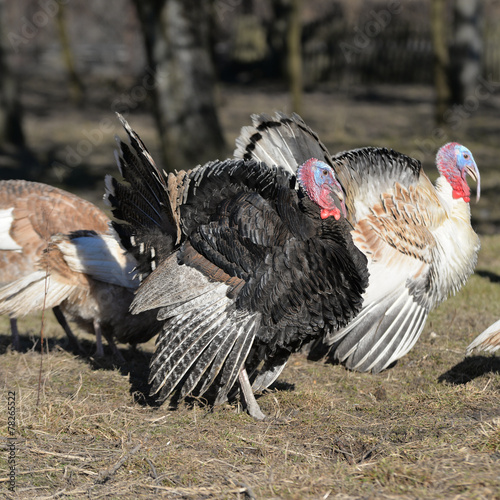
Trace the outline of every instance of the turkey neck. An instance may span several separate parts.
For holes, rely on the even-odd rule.
[[[438,288],[446,292],[436,297],[436,305],[443,301],[449,293],[456,293],[474,270],[477,260],[477,253],[480,247],[480,241],[470,224],[470,205],[461,198],[453,200],[452,193],[452,187],[444,177],[440,176],[436,181],[436,192],[444,209],[446,218],[438,231],[443,236],[436,239],[442,243],[440,257],[448,262],[448,266],[435,266],[439,269],[445,269],[444,273],[437,276],[442,285]]]

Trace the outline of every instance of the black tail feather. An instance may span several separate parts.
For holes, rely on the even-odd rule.
[[[119,119],[128,135],[131,147],[118,138],[119,151],[115,154],[120,172],[125,182],[121,182],[110,176],[105,178],[106,190],[105,200],[110,205],[114,218],[113,225],[126,249],[132,253],[138,262],[137,271],[141,279],[147,275],[156,268],[156,263],[161,261],[172,251],[173,245],[177,238],[177,225],[169,197],[167,181],[164,174],[158,168],[142,141],[121,115],[117,114]]]

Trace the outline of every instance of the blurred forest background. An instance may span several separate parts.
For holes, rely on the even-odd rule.
[[[207,160],[231,155],[240,128],[250,123],[250,113],[299,112],[333,152],[369,145],[392,147],[421,160],[432,175],[435,154],[440,145],[451,140],[463,141],[473,152],[480,168],[486,201],[472,211],[481,232],[494,233],[500,225],[498,158],[500,63],[500,0],[195,0],[123,0],[115,3],[102,0],[0,0],[1,43],[0,60],[0,178],[26,178],[60,186],[102,205],[103,175],[116,172],[113,156],[115,134],[123,136],[114,113],[122,112],[146,143],[157,162],[166,170],[190,167]]]

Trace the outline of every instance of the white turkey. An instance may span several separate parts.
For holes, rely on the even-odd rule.
[[[115,226],[128,250],[135,255],[143,280],[131,307],[133,313],[159,308],[158,319],[165,322],[157,343],[150,374],[151,391],[161,402],[174,393],[180,396],[208,394],[215,404],[224,402],[238,379],[249,413],[257,419],[265,418],[252,392],[267,387],[277,378],[291,353],[298,350],[305,341],[345,326],[361,308],[361,296],[367,283],[366,259],[355,247],[350,236],[351,225],[344,219],[344,196],[330,166],[311,157],[305,162],[297,176],[305,189],[295,190],[295,176],[262,163],[236,160],[216,161],[167,178],[159,171],[140,139],[121,117],[132,147],[120,142],[119,169],[127,185],[107,177],[107,196],[117,222]]]
[[[93,204],[61,189],[43,184],[18,180],[0,181],[0,192],[2,196],[0,215],[0,229],[2,233],[0,257],[0,274],[3,285],[0,289],[0,314],[9,314],[12,319],[47,308],[53,308],[57,318],[74,343],[78,344],[65,319],[71,319],[87,331],[96,335],[96,357],[104,356],[101,335],[104,335],[116,355],[121,356],[112,339],[133,343],[146,341],[154,335],[154,327],[158,325],[152,313],[138,317],[129,315],[128,310],[138,284],[130,273],[135,264],[133,257],[126,254],[119,242],[107,216]],[[13,345],[18,346],[18,339],[13,338]]]
[[[429,312],[449,296],[461,288],[475,268],[480,242],[470,223],[470,190],[466,180],[467,174],[477,181],[477,199],[480,193],[479,171],[469,150],[456,143],[447,144],[438,151],[436,162],[440,174],[434,187],[423,170],[419,161],[394,151],[383,148],[368,147],[340,153],[332,157],[315,134],[297,114],[290,117],[278,112],[274,117],[265,114],[252,116],[253,126],[244,127],[236,143],[235,157],[247,160],[263,161],[270,165],[279,165],[294,173],[298,165],[311,155],[323,161],[331,161],[338,179],[346,194],[347,218],[353,224],[352,236],[355,244],[367,257],[370,277],[362,311],[348,326],[325,337],[327,346],[317,342],[314,350],[323,354],[329,348],[329,357],[344,363],[352,370],[378,372],[386,368],[409,351],[420,336]]]
[[[469,355],[475,350],[480,351],[484,351],[492,353],[496,351],[500,348],[500,320],[491,325],[473,340],[473,341],[467,348],[466,354]]]

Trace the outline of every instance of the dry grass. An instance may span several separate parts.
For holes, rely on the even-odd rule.
[[[500,495],[500,409],[497,401],[500,389],[500,358],[477,356],[464,361],[463,351],[471,336],[471,322],[458,313],[470,299],[467,289],[434,314],[417,347],[391,370],[375,376],[348,372],[342,367],[310,362],[298,354],[291,361],[275,389],[259,397],[260,406],[271,418],[266,422],[256,422],[238,409],[237,403],[209,409],[200,401],[174,409],[147,403],[143,393],[134,391],[136,375],[146,368],[152,344],[137,352],[123,350],[129,365],[120,369],[107,362],[99,365],[90,359],[77,358],[60,349],[58,340],[51,340],[52,350],[43,355],[40,400],[37,406],[40,353],[32,350],[20,354],[7,352],[2,357],[1,374],[0,433],[7,437],[7,391],[16,391],[17,494],[18,498],[131,497],[148,498],[155,493],[170,498],[443,498],[492,498]],[[485,278],[473,277],[470,287],[479,290]],[[6,458],[1,454],[0,469],[6,469]]]
[[[151,342],[135,351],[122,346],[127,365],[117,368],[111,360],[100,362],[68,353],[51,313],[47,313],[46,335],[49,339],[49,352],[39,355],[39,318],[28,318],[20,322],[24,353],[9,352],[8,318],[0,318],[0,494],[8,498],[148,498],[156,496],[192,499],[417,498],[500,499],[500,357],[480,356],[464,359],[465,348],[475,335],[498,317],[500,296],[500,236],[483,236],[478,269],[465,288],[433,313],[416,347],[393,368],[377,375],[352,373],[342,367],[310,362],[300,355],[294,356],[273,390],[262,395],[258,402],[271,419],[259,423],[239,411],[238,403],[212,408],[197,400],[174,409],[156,405],[147,396],[147,366],[154,346]],[[366,144],[393,146],[409,154],[415,138],[428,136],[432,121],[431,96],[426,89],[415,89],[403,99],[367,101],[356,95],[315,94],[306,99],[308,120],[333,151]],[[498,126],[491,108],[472,117],[459,132],[471,148],[481,169],[485,197],[472,211],[482,233],[496,233],[500,211],[496,191],[498,175],[494,161]],[[222,103],[223,121],[231,142],[250,113],[287,108],[287,99],[283,93],[238,92],[228,88]],[[16,391],[17,493],[7,492],[7,419],[7,391]],[[43,128],[36,129],[37,117],[31,117],[32,144],[46,145]],[[69,126],[60,111],[51,131]],[[95,149],[101,156],[114,145],[105,141]],[[88,350],[93,350],[93,338],[81,335]],[[495,137],[474,130],[481,128],[495,132]],[[131,122],[139,130],[143,117]],[[426,169],[433,169],[430,157]]]

